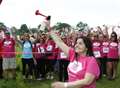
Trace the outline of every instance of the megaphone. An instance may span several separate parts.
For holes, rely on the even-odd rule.
[[[39,10],[36,10],[35,13],[35,15],[39,15],[44,17],[48,17],[47,16],[39,12]]]

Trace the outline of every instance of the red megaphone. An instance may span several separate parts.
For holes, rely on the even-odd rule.
[[[39,15],[44,17],[48,17],[47,16],[39,12],[39,10],[36,10],[35,15]]]

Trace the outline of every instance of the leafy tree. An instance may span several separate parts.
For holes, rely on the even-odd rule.
[[[19,30],[18,29],[19,33],[20,34],[29,33],[30,32],[26,24],[22,24]]]
[[[77,25],[76,26],[77,30],[81,31],[85,30],[88,26],[88,24],[86,23],[84,23],[80,21],[80,23],[79,21]]]
[[[6,31],[6,27],[4,23],[0,22],[0,28],[4,31]]]
[[[37,33],[38,31],[38,29],[36,28],[32,28],[29,30],[33,33]]]
[[[57,30],[64,35],[65,34],[71,30],[71,25],[70,25],[66,23],[57,22],[59,23],[55,23],[57,24],[53,26],[53,29]]]

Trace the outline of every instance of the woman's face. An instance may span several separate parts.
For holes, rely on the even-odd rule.
[[[30,38],[29,34],[25,34],[24,36],[25,40],[29,40]]]
[[[79,54],[85,54],[87,50],[87,49],[83,41],[83,39],[79,38],[76,43],[75,46],[75,52]]]
[[[114,41],[116,37],[115,38],[115,34],[111,34],[111,40]]]
[[[104,34],[99,34],[99,40],[102,41],[103,41],[104,36],[102,35]]]

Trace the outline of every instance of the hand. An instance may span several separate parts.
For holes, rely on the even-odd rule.
[[[62,82],[56,82],[52,83],[51,87],[54,88],[65,88],[64,85],[64,83]]]
[[[116,26],[112,26],[112,33],[114,31],[115,27]]]
[[[34,57],[33,62],[34,60],[34,65],[37,65],[37,62]]]

